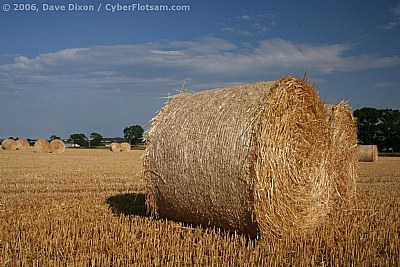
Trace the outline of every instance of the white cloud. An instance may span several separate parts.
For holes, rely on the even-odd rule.
[[[336,72],[353,72],[371,69],[391,67],[400,64],[400,56],[383,57],[376,55],[366,54],[347,56],[354,47],[350,44],[336,44],[320,45],[298,44],[282,39],[269,39],[261,41],[254,46],[241,47],[222,39],[209,37],[196,41],[163,41],[133,45],[97,46],[85,48],[73,48],[51,53],[45,54],[29,59],[23,56],[17,56],[14,63],[0,65],[0,87],[11,88],[15,90],[32,90],[43,87],[60,88],[86,88],[110,90],[117,93],[124,89],[134,88],[157,91],[162,95],[172,88],[180,88],[185,78],[190,78],[190,84],[186,85],[198,88],[205,88],[204,85],[217,86],[234,82],[242,82],[275,78],[290,74],[307,72],[313,75],[324,74]]]
[[[152,50],[151,53],[156,54],[167,55],[176,56],[180,56],[182,53],[180,51],[176,51],[170,50],[171,51],[165,50]]]
[[[238,17],[238,19],[245,20],[250,20],[251,19],[251,15],[242,15]]]
[[[389,11],[393,18],[394,19],[390,22],[384,25],[379,27],[380,28],[386,30],[393,30],[400,26],[400,4],[397,5],[397,6],[390,9]]]

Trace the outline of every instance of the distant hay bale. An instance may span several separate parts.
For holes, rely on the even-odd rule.
[[[143,176],[146,182],[148,208],[158,216],[195,225],[211,226],[252,236],[274,234],[279,236],[284,234],[306,232],[320,224],[330,211],[331,180],[328,161],[330,156],[330,140],[324,107],[315,91],[314,86],[301,79],[287,77],[276,81],[240,85],[229,88],[210,90],[191,94],[187,93],[179,94],[171,99],[153,120],[152,125],[146,134],[148,144],[143,157]]]
[[[121,152],[121,148],[120,143],[111,143],[110,150],[110,151],[115,152]]]
[[[63,141],[59,139],[55,139],[50,142],[50,149],[52,153],[61,153],[65,151],[65,145]]]
[[[17,144],[15,140],[13,139],[7,139],[3,140],[1,144],[3,149],[6,150],[10,151],[12,150],[16,150],[17,148]]]
[[[331,176],[333,183],[333,196],[336,203],[334,204],[338,204],[343,200],[348,201],[353,200],[355,193],[358,161],[357,148],[357,132],[356,121],[352,114],[352,111],[348,104],[344,102],[340,102],[339,104],[333,105],[325,105],[325,107],[327,114],[328,125],[330,130],[331,144],[331,158],[330,162],[332,165],[332,172]]]
[[[124,142],[120,144],[120,148],[121,152],[126,152],[131,150],[131,145],[129,143],[125,142]]]
[[[51,151],[50,145],[48,141],[48,140],[43,139],[39,139],[35,142],[34,146],[34,150],[37,152],[46,153],[50,153]]]
[[[376,162],[378,159],[378,149],[376,145],[358,145],[358,161],[361,162]]]
[[[17,149],[18,150],[27,150],[30,146],[29,142],[26,140],[24,139],[20,139],[16,141]]]

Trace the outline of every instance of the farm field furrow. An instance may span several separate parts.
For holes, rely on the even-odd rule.
[[[354,206],[331,214],[321,226],[308,234],[283,238],[266,237],[261,240],[249,240],[242,236],[215,229],[204,229],[166,220],[155,219],[147,215],[144,206],[144,186],[140,176],[141,168],[140,157],[144,151],[134,151],[115,153],[105,150],[68,149],[62,154],[42,154],[29,151],[0,151],[0,266],[400,266],[400,158],[381,157],[376,163],[360,163],[359,174],[357,181],[357,199]]]

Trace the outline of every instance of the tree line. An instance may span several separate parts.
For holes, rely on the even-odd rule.
[[[377,145],[379,150],[383,150],[396,152],[400,152],[400,111],[391,109],[378,109],[367,107],[354,110],[353,114],[357,121],[358,138],[360,144],[372,144]]]
[[[78,145],[82,147],[87,147],[100,146],[104,145],[104,138],[100,133],[94,132],[90,134],[90,138],[87,138],[85,134],[81,133],[77,133],[71,134],[70,139],[73,143]],[[133,145],[137,145],[143,142],[143,137],[144,129],[139,125],[133,125],[124,128],[123,133],[125,138],[117,138],[122,139],[121,141],[127,142]],[[51,139],[55,137],[56,136],[52,136]]]

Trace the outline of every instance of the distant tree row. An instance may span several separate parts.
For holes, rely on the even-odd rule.
[[[103,144],[103,139],[104,139],[102,135],[96,132],[94,132],[90,134],[90,139],[86,137],[86,135],[82,133],[79,133],[71,134],[70,139],[73,143],[83,147],[94,146],[102,146]],[[143,140],[143,136],[144,130],[140,125],[135,125],[124,128],[123,132],[124,136],[124,141],[129,143],[132,145],[136,145],[140,144]],[[58,138],[60,137],[54,136],[50,137],[53,138]]]
[[[384,109],[378,109],[366,107],[354,111],[354,115],[357,119],[358,138],[360,143],[365,144],[376,144],[380,150],[387,150],[400,151],[400,110]]]

